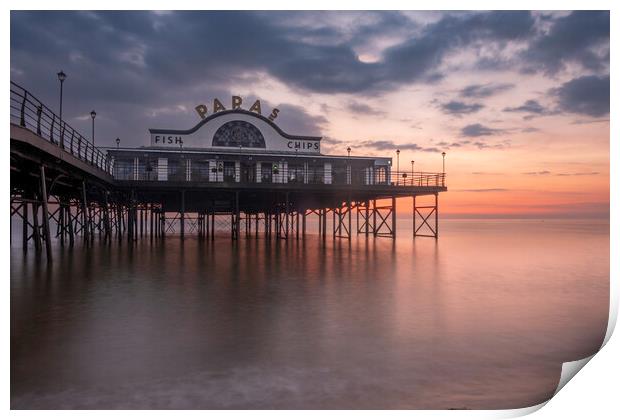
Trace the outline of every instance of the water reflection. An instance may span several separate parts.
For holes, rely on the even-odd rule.
[[[279,241],[249,238],[233,243],[225,237],[214,242],[168,238],[163,242],[101,244],[91,248],[57,249],[52,268],[36,263],[36,254],[11,250],[11,403],[13,408],[515,408],[535,404],[549,397],[558,382],[561,362],[590,355],[600,346],[607,322],[609,279],[609,225],[603,224],[516,222],[450,222],[443,224],[441,240],[413,240],[404,232],[396,241],[359,237],[349,241]]]

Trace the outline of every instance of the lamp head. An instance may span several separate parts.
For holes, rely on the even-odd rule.
[[[90,112],[90,115],[92,119],[95,119],[96,115],[96,113],[94,110]]]
[[[58,80],[62,83],[66,78],[66,74],[61,70],[58,74],[57,72]]]

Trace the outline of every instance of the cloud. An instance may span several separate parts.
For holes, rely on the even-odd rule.
[[[468,98],[486,98],[513,88],[515,84],[501,83],[490,84],[492,83],[483,85],[479,84],[469,85],[464,88],[460,91],[460,96]]]
[[[610,79],[609,75],[599,77],[594,75],[584,76],[573,79],[563,84],[559,87],[551,90],[551,94],[556,97],[559,109],[565,112],[580,114],[592,117],[600,117],[609,114],[610,104]]]
[[[328,120],[323,115],[313,115],[308,113],[300,106],[289,104],[280,104],[276,106],[280,111],[277,118],[274,122],[287,133],[295,135],[299,135],[320,136],[326,124],[328,124]]]
[[[540,175],[550,175],[551,173],[550,171],[546,170],[541,170],[543,171],[538,171],[524,172],[521,174],[526,175],[531,175],[535,176]]]
[[[527,100],[523,105],[516,107],[508,107],[503,109],[504,112],[520,112],[536,114],[545,114],[548,110],[540,104],[535,100]]]
[[[473,137],[490,136],[504,133],[506,130],[491,128],[477,123],[475,124],[471,124],[466,126],[461,129],[461,135],[465,137]]]
[[[410,143],[398,144],[390,140],[368,140],[360,142],[357,146],[362,147],[369,148],[382,151],[387,150],[395,152],[398,149],[402,151],[411,151],[430,152],[437,153],[441,151],[438,148],[432,147],[424,147],[419,145],[415,143]]]
[[[575,173],[559,173],[555,175],[557,176],[589,176],[598,175],[601,173],[597,172],[579,172]]]
[[[576,63],[591,71],[603,71],[609,68],[609,54],[610,16],[608,11],[575,11],[566,16],[557,18],[551,20],[551,25],[548,31],[540,33],[528,46],[521,55],[524,65],[524,70],[529,72],[542,71],[548,74],[555,74],[564,69],[569,63]]]
[[[360,114],[374,116],[382,116],[386,115],[386,112],[372,107],[364,103],[359,102],[354,100],[352,100],[347,103],[347,109],[352,112],[356,114]]]
[[[441,104],[440,107],[445,113],[459,116],[461,115],[474,113],[482,109],[484,105],[478,103],[474,103],[470,104],[458,101],[451,101],[446,103]]]

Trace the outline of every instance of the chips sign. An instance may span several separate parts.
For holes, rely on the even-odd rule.
[[[205,119],[208,115],[209,109],[206,104],[200,104],[195,107],[196,112],[197,112],[201,119]],[[231,104],[231,108],[234,110],[241,109],[242,104],[244,100],[239,96],[232,96]],[[213,101],[213,114],[226,110],[225,106],[222,103],[217,97]],[[249,109],[249,111],[262,115],[261,106],[260,100],[257,99]],[[278,108],[274,108],[271,112],[267,118],[271,121],[274,121],[277,117],[280,111]]]

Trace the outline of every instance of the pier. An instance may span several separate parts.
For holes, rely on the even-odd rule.
[[[355,235],[395,238],[397,234],[396,202],[406,197],[413,201],[413,236],[439,237],[439,193],[447,191],[445,173],[393,171],[392,158],[359,156],[337,156],[320,154],[320,137],[289,135],[276,126],[277,109],[264,118],[254,102],[253,110],[242,110],[233,97],[233,109],[225,109],[218,99],[215,113],[207,116],[207,106],[197,106],[201,121],[188,130],[150,129],[151,145],[134,148],[98,148],[24,88],[11,82],[10,102],[11,222],[18,218],[22,227],[22,245],[25,252],[31,243],[37,252],[45,252],[51,261],[52,246],[73,246],[78,240],[88,244],[96,239],[134,242],[142,238],[163,239],[168,235],[195,235],[202,239],[212,239],[223,231],[233,239],[260,236],[274,240],[304,239],[311,229],[321,238],[349,240]],[[310,217],[319,222],[310,225]]]

